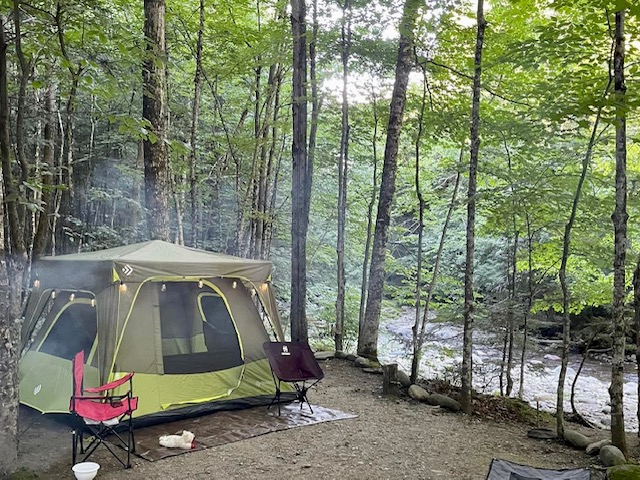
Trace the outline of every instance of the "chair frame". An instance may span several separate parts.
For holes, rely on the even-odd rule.
[[[84,463],[102,443],[124,468],[131,468],[130,455],[135,452],[135,441],[133,425],[133,413],[137,408],[137,397],[132,396],[133,386],[133,372],[119,379],[104,385],[92,388],[83,388],[82,377],[78,386],[75,373],[76,363],[80,362],[84,369],[84,352],[79,352],[73,360],[74,369],[73,382],[73,393],[70,400],[70,411],[74,416],[75,426],[72,432],[72,461],[74,465],[79,461]],[[82,416],[78,411],[78,406],[91,402],[106,412],[111,408],[118,412],[114,417],[95,420]],[[105,395],[109,391],[115,389],[128,382],[130,387],[124,395]],[[126,418],[126,440],[115,430]],[[111,446],[121,448],[127,452],[126,463]],[[110,434],[113,439],[106,439]]]
[[[292,384],[296,391],[296,400],[300,402],[300,410],[306,402],[312,414],[314,413],[311,405],[308,399],[307,392],[321,380],[324,378],[324,374],[307,343],[301,342],[265,342],[263,346],[267,355],[276,390],[275,396],[267,408],[269,410],[276,402],[278,406],[278,416],[281,416],[281,405],[280,401],[281,395],[281,383],[284,382]],[[317,371],[314,376],[301,376],[297,377],[293,376],[285,376],[282,378],[276,374],[274,365],[269,354],[268,350],[276,345],[289,348],[290,347],[300,348],[304,351],[306,355],[313,357]],[[307,382],[313,380],[309,385]]]

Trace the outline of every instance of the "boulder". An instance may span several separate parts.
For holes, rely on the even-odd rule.
[[[602,463],[606,467],[608,467],[626,464],[626,460],[622,452],[616,447],[612,445],[606,445],[600,448],[599,457]]]
[[[400,370],[399,369],[397,373],[398,379],[398,380],[403,388],[408,388],[411,384],[410,377],[404,371]]]
[[[584,450],[592,441],[587,437],[581,433],[574,430],[565,429],[564,434],[564,439],[571,445],[579,449]]]
[[[335,354],[335,358],[340,359],[346,359],[348,356],[348,354],[343,351],[336,351]]]
[[[366,373],[373,374],[382,374],[383,372],[384,371],[380,368],[362,368],[362,371]]]
[[[607,478],[610,480],[635,480],[640,478],[640,465],[633,465],[627,464],[625,465],[620,465],[612,467],[607,470]]]
[[[455,412],[459,412],[461,409],[460,403],[448,396],[440,394],[430,394],[425,401],[431,405],[436,405],[451,411]]]
[[[380,368],[380,364],[378,362],[362,357],[358,356],[355,360],[354,364],[356,367],[363,368]]]
[[[590,444],[586,447],[586,453],[590,455],[597,455],[602,447],[606,445],[610,445],[611,441],[608,439],[604,439],[597,442],[594,442]]]
[[[417,385],[413,384],[409,387],[408,392],[409,396],[414,399],[420,401],[426,401],[429,396],[428,392],[424,389]]]
[[[355,354],[353,354],[349,353],[351,354],[346,354],[346,357],[345,355],[346,360],[353,362],[358,358]]]
[[[333,358],[335,357],[335,353],[330,351],[319,351],[314,353],[314,357],[318,360],[324,360],[328,359]]]

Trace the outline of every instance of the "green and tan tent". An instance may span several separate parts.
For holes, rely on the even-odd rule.
[[[22,354],[19,367],[20,402],[44,413],[68,413],[72,385],[70,360],[80,349],[85,351],[85,386],[95,386],[115,379],[130,371],[134,371],[134,394],[140,398],[136,417],[161,420],[223,408],[237,408],[263,403],[273,397],[274,385],[262,344],[266,341],[284,339],[271,283],[272,264],[267,261],[245,259],[184,247],[161,241],[150,241],[100,251],[43,258],[34,265],[34,286],[27,303],[22,331]]]

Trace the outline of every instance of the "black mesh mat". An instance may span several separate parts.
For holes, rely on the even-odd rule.
[[[313,404],[313,415],[306,406],[301,409],[298,403],[292,403],[282,406],[281,416],[277,416],[277,406],[273,406],[270,410],[263,406],[243,410],[223,411],[208,415],[161,424],[135,430],[136,450],[136,455],[144,459],[151,461],[204,449],[269,433],[307,425],[357,417],[354,415]],[[170,434],[179,434],[184,430],[188,430],[195,434],[195,448],[190,450],[163,447],[158,443],[159,436]]]
[[[493,459],[487,476],[487,480],[590,480],[591,476],[589,470],[584,468],[578,469],[562,469],[558,470],[538,468],[518,464],[504,460]]]

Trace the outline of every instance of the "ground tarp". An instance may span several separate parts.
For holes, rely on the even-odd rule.
[[[590,480],[591,476],[589,470],[584,468],[578,469],[562,469],[558,470],[538,468],[518,464],[504,460],[493,459],[487,476],[487,480]]]
[[[313,413],[305,406],[302,410],[297,402],[281,406],[281,415],[277,416],[277,407],[272,407],[269,411],[265,406],[241,410],[223,411],[213,414],[166,423],[135,430],[136,450],[136,455],[148,461],[153,461],[172,456],[204,449],[269,433],[298,427],[331,421],[358,417],[357,416],[317,405],[313,405]],[[159,436],[170,434],[179,434],[185,429],[195,434],[195,449],[185,450],[164,447],[159,444]]]

